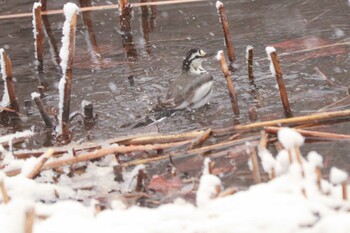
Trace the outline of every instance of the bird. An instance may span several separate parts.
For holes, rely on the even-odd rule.
[[[204,51],[198,48],[193,48],[188,51],[185,58],[182,63],[182,70],[180,75],[176,77],[174,81],[170,85],[168,89],[164,100],[158,99],[158,107],[169,110],[196,109],[200,108],[207,104],[212,94],[213,90],[213,76],[202,67],[202,63],[204,59],[208,56]]]
[[[199,48],[193,48],[188,51],[185,58],[182,63],[182,69],[181,74],[178,75],[170,85],[167,91],[164,99],[158,98],[158,103],[146,113],[144,117],[131,124],[127,124],[125,127],[136,128],[154,124],[161,121],[166,118],[174,115],[178,110],[189,109],[197,109],[202,107],[208,103],[213,91],[213,76],[202,67],[202,63],[205,58],[209,56],[209,55]]]

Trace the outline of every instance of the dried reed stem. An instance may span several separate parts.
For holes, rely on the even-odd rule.
[[[253,178],[255,183],[261,183],[260,167],[259,166],[257,154],[255,148],[256,147],[251,147],[249,151],[250,153],[250,157],[252,165],[252,170]]]
[[[143,169],[140,169],[138,172],[136,184],[135,188],[135,192],[141,192],[144,187],[143,182],[145,177],[145,173]]]
[[[294,146],[294,150],[296,155],[297,161],[299,164],[301,169],[301,173],[303,178],[305,177],[305,173],[303,165],[303,161],[299,146]]]
[[[286,118],[287,117],[292,117],[292,113],[289,102],[287,93],[284,82],[283,77],[283,75],[279,60],[276,52],[272,52],[270,53],[271,61],[273,64],[275,71],[275,75],[278,85],[282,102]]]
[[[217,5],[218,12],[220,19],[221,25],[222,23],[222,28],[224,33],[225,43],[227,50],[228,56],[231,63],[232,65],[235,61],[235,55],[233,47],[229,30],[229,26],[228,23],[227,18],[224,7],[224,4],[220,3],[222,4]]]
[[[9,202],[10,200],[10,199],[7,192],[6,188],[2,179],[0,181],[0,191],[1,189],[2,198],[5,204]]]
[[[211,132],[212,132],[211,128],[209,128],[196,138],[193,140],[191,144],[188,148],[189,149],[193,149],[193,148],[201,145],[211,136]]]
[[[44,170],[46,169],[50,169],[73,164],[81,162],[99,158],[103,157],[109,154],[126,153],[137,151],[144,151],[164,149],[182,145],[185,143],[188,143],[188,141],[184,142],[179,142],[163,144],[148,145],[134,146],[111,146],[107,148],[104,148],[90,152],[78,155],[74,157],[66,158],[62,159],[58,159],[54,161],[46,163],[43,167],[42,169]]]
[[[69,42],[67,67],[65,73],[63,74],[65,77],[64,93],[63,104],[62,114],[61,116],[62,122],[61,126],[62,138],[65,141],[69,141],[70,135],[69,130],[69,126],[70,104],[70,100],[71,90],[73,75],[73,61],[75,50],[75,39],[76,29],[77,17],[77,13],[75,13],[72,17],[70,23],[70,27]]]
[[[341,183],[342,189],[342,196],[343,200],[347,200],[348,199],[347,196],[347,186],[346,181],[345,181]]]
[[[317,182],[317,186],[320,192],[322,192],[321,180],[322,178],[321,169],[318,165],[315,169],[317,179],[316,184]]]
[[[4,50],[2,50],[2,53],[3,63],[0,63],[5,65],[5,67],[2,67],[6,75],[5,79],[5,83],[7,90],[10,102],[10,106],[9,107],[19,113],[20,113],[20,109],[18,101],[16,96],[15,89],[12,77],[12,70],[11,61]]]
[[[41,7],[42,11],[46,11],[47,9],[47,1],[45,0],[40,0],[40,2],[42,6]]]
[[[247,55],[246,60],[247,58],[247,63],[248,77],[250,82],[253,82],[254,81],[253,66],[253,48],[252,46],[248,46],[247,49]]]
[[[246,125],[241,125],[233,126],[233,127],[221,130],[215,130],[214,132],[220,133],[221,131],[238,130],[249,130],[256,129],[264,127],[277,125],[284,124],[298,124],[312,122],[326,120],[342,118],[346,118],[350,116],[350,110],[346,110],[342,111],[328,112],[314,114],[306,116],[301,116],[289,118],[286,118],[274,120],[262,122],[258,122]]]
[[[34,26],[35,30],[35,36],[34,34],[35,42],[35,46],[36,52],[35,50],[37,60],[38,62],[38,70],[41,71],[43,70],[43,25],[42,21],[41,12],[42,7],[40,6],[36,6],[38,7],[33,8],[33,14],[34,22],[32,22],[36,25]]]
[[[46,127],[51,128],[53,127],[53,125],[50,117],[47,112],[43,103],[40,97],[41,96],[35,96],[33,99],[36,104],[41,116],[45,123]]]
[[[235,115],[239,115],[240,114],[237,97],[237,93],[236,92],[232,81],[230,72],[228,69],[224,55],[223,51],[219,51],[218,53],[220,65],[223,73],[225,77],[227,85],[229,92],[231,103],[232,108]]]
[[[325,139],[346,140],[350,140],[350,135],[340,134],[335,133],[321,132],[308,130],[296,129],[294,127],[294,130],[298,132],[305,137],[320,138]],[[269,126],[264,128],[267,132],[275,134],[282,128],[278,127],[273,127]]]
[[[288,149],[288,153],[289,161],[290,165],[293,161],[292,150],[290,149]]]
[[[31,233],[33,232],[33,228],[34,222],[35,212],[34,207],[31,207],[27,209],[25,213],[25,218],[24,233]]]
[[[151,6],[164,5],[178,4],[196,2],[208,1],[206,0],[166,0],[164,1],[155,1],[143,3],[133,3],[134,8],[135,7],[145,6],[147,5]],[[111,4],[107,5],[104,5],[88,7],[81,8],[81,11],[94,11],[105,10],[120,9],[119,4],[115,4],[109,5]],[[19,14],[0,15],[0,20],[5,19],[21,18],[26,17],[31,17],[33,13],[17,13]],[[62,9],[53,10],[45,11],[43,8],[42,15],[58,15],[63,13]]]
[[[54,149],[50,148],[41,156],[40,160],[36,165],[34,168],[27,176],[28,179],[32,179],[34,178],[40,173],[41,169],[49,158],[54,154]]]

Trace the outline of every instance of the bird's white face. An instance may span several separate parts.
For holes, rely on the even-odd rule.
[[[192,54],[189,60],[191,61],[190,68],[190,72],[195,73],[201,74],[202,73],[206,71],[202,68],[202,62],[206,55],[206,54],[203,50],[199,50]]]

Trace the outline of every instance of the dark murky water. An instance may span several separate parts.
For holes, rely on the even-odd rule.
[[[148,7],[148,15],[142,14],[141,8],[135,8],[131,26],[135,52],[132,62],[128,61],[124,52],[121,35],[119,31],[119,12],[111,10],[91,12],[92,27],[97,43],[101,59],[97,59],[91,47],[91,39],[80,15],[78,19],[74,76],[71,110],[80,112],[82,99],[93,102],[95,111],[98,115],[98,120],[94,128],[88,131],[78,122],[74,121],[74,140],[78,141],[102,139],[128,134],[130,130],[120,128],[125,124],[133,121],[141,116],[180,72],[183,56],[191,48],[198,47],[208,52],[215,52],[224,48],[222,32],[215,6],[215,1],[202,1],[204,2],[159,6],[152,12]],[[233,76],[238,93],[241,117],[233,118],[225,82],[217,61],[209,58],[203,66],[215,76],[215,92],[209,105],[195,112],[183,111],[159,123],[157,127],[149,127],[138,131],[178,132],[206,127],[220,128],[232,125],[234,120],[244,123],[248,123],[247,112],[249,107],[256,106],[261,119],[271,114],[275,118],[284,117],[275,80],[270,74],[264,46],[275,44],[278,53],[300,49],[299,45],[311,46],[315,43],[334,43],[348,38],[350,34],[349,15],[350,6],[347,0],[336,1],[332,0],[254,0],[241,0],[237,1],[223,1],[228,18],[239,69]],[[313,58],[308,58],[308,53],[300,53],[290,56],[280,57],[290,101],[295,115],[301,115],[312,112],[345,96],[350,83],[349,74],[349,45],[333,47],[322,55],[320,49],[313,54]],[[30,99],[30,94],[38,88],[38,76],[34,62],[34,50],[31,18],[0,20],[0,47],[4,47],[12,60],[13,70],[19,100],[24,111],[24,101]],[[56,107],[58,103],[58,82],[61,77],[60,68],[55,64],[49,41],[46,36],[44,66],[45,79],[49,84],[49,89],[45,94],[44,101],[46,105]],[[346,163],[350,162],[348,143],[314,143],[304,147],[305,151],[312,149],[329,156],[331,163],[347,169]],[[24,118],[16,129],[2,126],[1,133],[30,128],[35,125],[38,131],[44,132],[45,127],[35,106],[33,106],[28,117]],[[32,1],[0,1],[0,14],[31,12]],[[256,89],[250,85],[247,76],[245,57],[245,49],[247,45],[253,45],[256,63],[254,68]],[[64,20],[63,15],[48,16],[55,41],[60,49],[61,30]],[[350,133],[348,122],[332,127],[335,132]],[[60,9],[66,1],[49,1],[47,9]],[[315,66],[335,84],[325,81],[314,71]],[[51,144],[42,137],[38,137],[35,142],[38,146]],[[93,1],[95,5],[107,4],[111,1]],[[134,78],[135,86],[130,86],[130,75]]]

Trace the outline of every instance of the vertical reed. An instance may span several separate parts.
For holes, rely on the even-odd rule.
[[[34,34],[35,44],[35,58],[36,58],[38,62],[38,66],[37,67],[39,71],[42,71],[43,69],[43,25],[42,21],[41,12],[42,7],[40,3],[34,3],[33,8],[33,25],[34,31],[33,29]]]
[[[2,78],[4,82],[5,90],[3,100],[4,103],[4,98],[8,98],[8,101],[9,107],[19,113],[20,109],[18,101],[16,96],[15,89],[12,77],[12,70],[11,61],[4,50],[5,49],[0,49],[0,59]]]
[[[228,22],[223,3],[219,1],[217,1],[216,4],[216,8],[217,8],[220,19],[220,23],[221,22],[224,34],[225,44],[227,49],[228,57],[231,63],[231,66],[235,61],[235,56],[234,49],[232,44],[231,35],[230,35]]]
[[[46,127],[51,128],[53,127],[53,125],[50,117],[47,112],[43,103],[40,97],[40,94],[36,93],[32,93],[32,99],[36,104],[41,116],[45,123]]]
[[[239,115],[240,114],[237,97],[237,93],[236,92],[232,81],[230,72],[228,69],[224,55],[223,51],[221,50],[220,50],[217,55],[217,59],[220,63],[221,68],[226,80],[229,92],[231,103],[232,108],[235,115]]]
[[[64,7],[66,18],[63,30],[62,47],[60,53],[63,76],[60,81],[59,85],[60,89],[60,102],[59,106],[60,114],[59,112],[60,127],[59,131],[61,135],[63,141],[69,141],[70,136],[69,129],[70,102],[71,89],[73,76],[73,61],[75,50],[75,37],[76,31],[77,15],[79,8],[75,4],[71,3],[67,3]]]
[[[268,57],[270,61],[270,69],[271,73],[275,75],[278,85],[283,106],[286,118],[287,117],[292,117],[292,113],[289,102],[288,97],[283,78],[283,75],[279,60],[277,56],[277,54],[275,48],[271,47],[266,47],[266,50]]]

